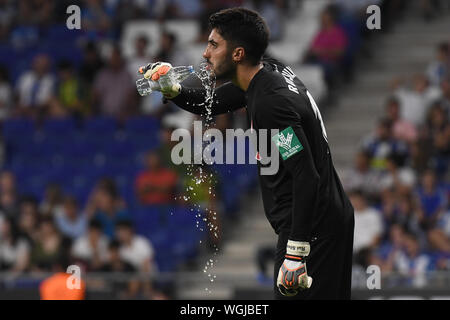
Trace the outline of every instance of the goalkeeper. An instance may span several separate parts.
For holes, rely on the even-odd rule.
[[[229,80],[215,90],[212,116],[246,107],[249,123],[252,129],[278,129],[280,133],[265,142],[270,145],[271,140],[282,141],[278,146],[280,164],[278,172],[273,175],[259,175],[265,212],[266,216],[278,237],[275,261],[274,280],[275,299],[350,299],[354,220],[353,209],[343,189],[333,165],[324,125],[317,105],[303,84],[290,69],[276,60],[262,57],[268,45],[269,34],[265,22],[256,12],[242,8],[230,8],[211,15],[209,21],[211,32],[203,55],[218,80]],[[161,88],[163,95],[182,108],[196,114],[207,114],[204,103],[205,89],[185,88],[174,81]],[[158,62],[145,71],[145,77],[155,80],[165,76],[170,68],[171,64]],[[263,165],[258,161],[259,171]]]

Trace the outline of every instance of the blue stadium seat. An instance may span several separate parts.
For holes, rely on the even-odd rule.
[[[104,116],[100,116],[87,119],[84,124],[84,132],[92,138],[94,138],[99,135],[104,137],[105,135],[112,136],[116,132],[117,128],[117,124],[116,120],[112,117]]]
[[[148,137],[156,138],[152,135],[154,135],[158,132],[160,125],[159,120],[153,117],[147,116],[141,116],[135,117],[129,119],[125,124],[125,130],[127,133],[134,134],[149,135]]]
[[[68,117],[69,118],[59,119],[46,119],[43,124],[43,128],[42,128],[44,133],[49,136],[63,136],[74,135],[76,132],[76,122],[74,118]]]
[[[113,158],[117,160],[129,161],[131,162],[133,158],[133,154],[135,153],[135,145],[132,140],[125,136],[117,139],[117,137],[103,141],[102,149],[106,155]]]
[[[196,208],[190,207],[177,207],[179,206],[170,208],[167,214],[168,219],[168,226],[174,230],[179,229],[193,229],[191,230],[197,229],[197,224],[201,228],[205,228],[205,223],[203,220],[203,214],[199,214]]]
[[[149,237],[152,241],[156,240],[152,237],[156,234],[158,230],[162,230],[164,227],[162,219],[163,218],[161,212],[160,208],[156,206],[137,206],[132,212],[132,216],[135,223],[136,232],[140,234]]]
[[[63,43],[70,44],[76,43],[77,39],[83,35],[83,31],[75,29],[69,30],[65,24],[59,24],[57,25],[52,25],[48,27],[45,31],[45,41],[52,43],[59,44]]]
[[[13,140],[20,136],[32,136],[35,130],[35,125],[33,121],[29,119],[9,119],[3,122],[2,131],[3,137],[8,141]]]
[[[95,186],[96,180],[89,176],[82,173],[78,173],[80,174],[75,174],[69,178],[63,187],[64,191],[69,193],[73,195],[77,199],[80,206],[84,207],[89,196],[94,186]]]

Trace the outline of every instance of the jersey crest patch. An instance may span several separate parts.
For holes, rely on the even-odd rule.
[[[303,147],[296,135],[292,127],[288,127],[278,134],[273,136],[272,139],[279,151],[284,161],[295,154],[303,150]]]

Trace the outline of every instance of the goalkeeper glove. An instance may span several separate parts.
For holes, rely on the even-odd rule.
[[[307,275],[305,257],[309,255],[310,250],[310,246],[308,242],[303,242],[288,240],[285,259],[279,270],[277,281],[277,286],[281,294],[285,296],[294,296],[301,290],[310,288],[313,279]]]
[[[164,97],[168,99],[175,98],[181,91],[181,86],[175,77],[169,76],[169,71],[173,68],[170,63],[162,62],[157,62],[148,65],[139,69],[139,73],[144,74],[144,78],[154,81],[158,81],[160,86],[159,91],[162,92]]]

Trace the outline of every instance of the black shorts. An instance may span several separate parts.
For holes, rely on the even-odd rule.
[[[352,262],[353,247],[354,225],[354,217],[353,213],[347,214],[345,219],[336,234],[320,237],[314,237],[310,243],[311,249],[310,253],[306,260],[307,274],[314,279],[311,288],[299,292],[296,296],[288,297],[281,295],[276,285],[277,278],[279,270],[284,260],[289,233],[280,233],[278,239],[274,269],[274,289],[275,299],[290,300],[349,300],[351,297],[351,284]]]

